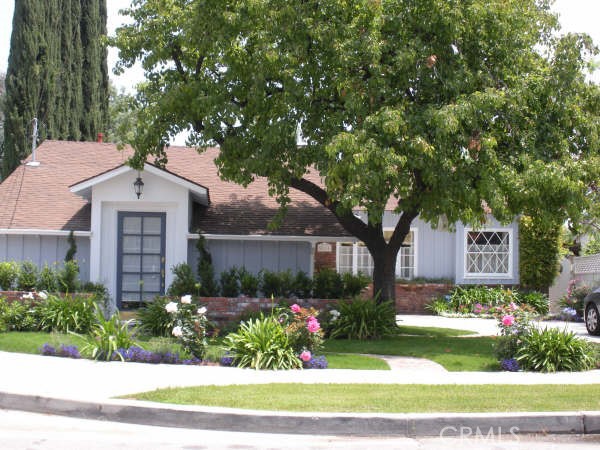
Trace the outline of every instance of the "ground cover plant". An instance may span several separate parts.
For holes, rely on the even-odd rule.
[[[435,314],[449,316],[494,317],[498,310],[512,303],[523,306],[527,306],[538,315],[544,315],[548,313],[549,303],[547,295],[534,291],[522,291],[500,287],[474,286],[456,286],[448,295],[434,299],[425,308]]]
[[[135,399],[168,403],[266,410],[309,412],[397,413],[460,412],[498,412],[596,410],[600,409],[600,384],[584,385],[407,385],[339,384],[303,384],[301,388],[296,384],[279,384],[210,386],[165,389],[128,396]]]

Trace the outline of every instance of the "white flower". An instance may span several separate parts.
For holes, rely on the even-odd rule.
[[[39,298],[43,299],[41,300],[46,300],[48,298],[48,294],[44,291],[42,291],[37,294]]]
[[[192,300],[192,296],[188,294],[181,297],[181,303],[184,304],[191,304]]]
[[[176,313],[178,310],[177,304],[174,302],[170,302],[165,305],[165,310],[169,313]]]
[[[177,337],[181,337],[183,334],[182,328],[181,326],[177,326],[173,328],[172,332],[173,336]]]
[[[207,312],[207,308],[206,307],[202,307],[198,309],[197,312],[199,315],[203,315]]]
[[[29,292],[25,294],[22,297],[22,299],[27,299],[32,300],[34,299],[34,295],[33,292]]]
[[[336,317],[336,318],[340,316],[340,312],[334,309],[330,311],[330,314],[335,317]]]

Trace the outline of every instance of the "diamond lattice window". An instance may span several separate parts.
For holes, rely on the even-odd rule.
[[[466,273],[470,275],[510,275],[510,262],[511,256],[510,237],[510,233],[506,231],[470,231],[467,233],[466,254]]]

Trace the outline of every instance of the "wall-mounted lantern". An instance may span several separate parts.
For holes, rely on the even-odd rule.
[[[142,180],[140,172],[138,170],[138,175],[134,183],[133,182],[135,192],[137,196],[139,200],[143,192],[144,183]]]

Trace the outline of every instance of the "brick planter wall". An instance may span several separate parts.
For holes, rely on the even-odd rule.
[[[217,297],[200,297],[198,300],[200,304],[205,305],[208,311],[208,317],[212,320],[220,322],[225,322],[236,319],[244,312],[249,310],[256,311],[262,310],[266,312],[270,311],[273,305],[273,301],[269,298],[259,298],[239,297],[235,298]],[[338,300],[329,299],[301,299],[297,300],[289,300],[290,304],[295,302],[303,307],[313,307],[318,310],[325,309],[327,306],[336,304]]]
[[[454,285],[429,283],[425,284],[396,283],[396,294],[395,309],[398,314],[431,314],[425,309],[425,305],[430,302],[433,298],[446,295],[453,289]],[[372,284],[367,289],[367,295],[372,296]]]

